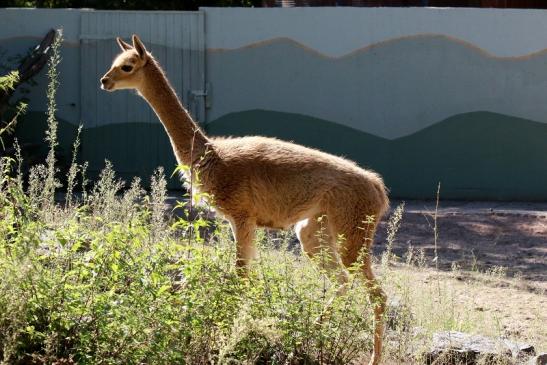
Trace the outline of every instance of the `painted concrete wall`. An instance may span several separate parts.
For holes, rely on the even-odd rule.
[[[381,173],[394,196],[408,198],[433,198],[440,180],[442,197],[464,199],[502,199],[547,200],[547,12],[542,10],[393,8],[311,8],[253,9],[204,8],[205,18],[206,81],[210,84],[205,129],[213,135],[263,134],[290,140],[350,158]],[[0,48],[19,53],[36,42],[49,28],[63,26],[65,35],[59,97],[59,117],[74,127],[80,120],[80,21],[83,10],[20,10],[0,9]],[[31,93],[31,122],[22,123],[22,133],[29,133],[42,117],[45,108],[44,77],[40,76]],[[122,136],[124,127],[136,134],[135,121],[125,120],[115,128]],[[149,162],[136,173],[145,175],[153,164]],[[138,161],[148,161],[147,153],[135,156]],[[94,147],[108,155],[108,147]],[[135,24],[135,33],[147,31]],[[163,162],[168,170],[173,160]],[[114,36],[107,32],[105,42]],[[68,127],[67,141],[72,132]],[[157,13],[159,23],[163,13]]]
[[[442,184],[441,195],[445,198],[472,199],[547,199],[547,29],[547,12],[534,10],[390,8],[206,9],[207,78],[213,82],[212,106],[208,113],[208,129],[210,133],[227,134],[265,133],[346,156],[378,171],[384,176],[393,196],[425,198],[434,196],[438,181]]]

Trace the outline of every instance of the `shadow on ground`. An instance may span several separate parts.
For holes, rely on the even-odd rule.
[[[438,238],[437,245],[439,269],[450,270],[454,262],[464,270],[490,270],[498,266],[506,269],[509,276],[521,275],[523,279],[543,282],[547,282],[547,214],[536,210],[502,209],[441,209],[437,215]],[[427,264],[434,267],[434,209],[408,209],[403,215],[401,225],[393,245],[393,252],[404,259],[411,245],[415,250],[424,249]],[[386,250],[387,224],[385,219],[379,227],[374,250],[374,254],[378,257]]]

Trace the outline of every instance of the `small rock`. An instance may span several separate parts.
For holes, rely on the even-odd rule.
[[[413,319],[412,313],[408,305],[399,297],[392,297],[388,303],[387,307],[386,320],[387,328],[389,329],[403,331],[405,332],[409,330]]]
[[[506,339],[503,340],[503,341],[507,347],[511,350],[512,356],[516,358],[525,356],[527,357],[535,355],[535,350],[534,346],[528,344],[516,343],[510,341]]]
[[[534,357],[529,360],[528,365],[547,365],[547,353],[543,352],[545,353],[541,353]]]
[[[426,360],[428,364],[475,364],[480,360],[483,364],[485,360],[488,363],[510,363],[513,358],[533,355],[535,351],[532,345],[514,343],[504,339],[495,339],[477,335],[472,335],[454,331],[447,331],[434,334],[432,346],[430,350],[426,355]]]

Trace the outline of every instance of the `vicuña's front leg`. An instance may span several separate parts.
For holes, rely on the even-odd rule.
[[[256,225],[251,219],[243,219],[231,219],[230,221],[235,241],[236,241],[236,264],[239,275],[246,276],[248,272],[248,268],[250,261],[256,257],[256,248],[253,243],[255,235]]]

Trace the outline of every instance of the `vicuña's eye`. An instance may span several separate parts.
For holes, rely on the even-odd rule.
[[[132,66],[128,65],[124,65],[121,67],[122,71],[127,72],[131,72],[133,68]]]

